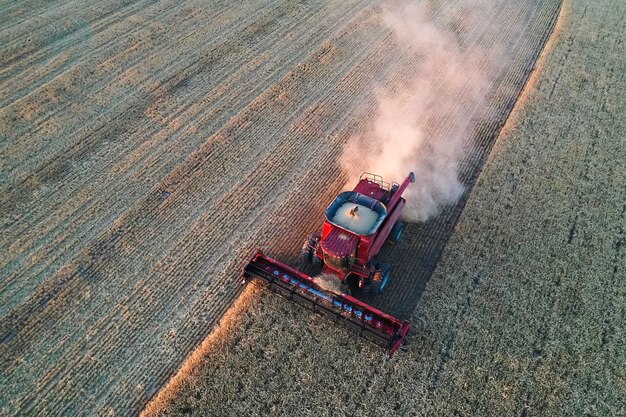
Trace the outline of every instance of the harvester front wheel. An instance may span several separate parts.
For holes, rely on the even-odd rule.
[[[403,235],[405,226],[403,223],[398,221],[394,225],[391,230],[388,237],[388,241],[393,244],[395,244],[399,243]]]
[[[322,265],[322,260],[315,255],[315,253],[313,253],[311,263],[316,267],[321,267]]]
[[[301,260],[306,263],[316,263],[316,258],[315,253],[321,237],[320,233],[312,233],[305,241],[302,248],[301,253]]]
[[[389,282],[391,270],[391,266],[386,263],[381,263],[379,266],[379,270],[375,273],[378,274],[378,279],[372,279],[370,287],[370,293],[374,295],[378,295],[382,294],[385,288]]]
[[[303,248],[300,254],[301,261],[308,264],[311,263],[312,259],[312,253],[304,248]]]

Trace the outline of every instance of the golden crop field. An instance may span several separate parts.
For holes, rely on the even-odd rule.
[[[260,288],[250,288],[217,330],[202,343],[171,383],[148,408],[144,415],[167,416],[190,415],[327,415],[474,416],[478,415],[559,416],[567,415],[618,416],[626,415],[626,333],[624,317],[626,294],[626,257],[624,253],[626,198],[626,85],[623,47],[626,6],[610,1],[566,1],[554,33],[538,67],[501,134],[469,198],[435,272],[411,317],[416,326],[407,350],[385,361],[380,350],[337,330],[332,324]]]
[[[618,57],[624,31],[624,7],[618,2],[577,2],[561,15],[562,26],[527,92],[517,100],[560,16],[561,0],[493,1],[254,0],[250,1],[0,1],[0,202],[3,230],[0,249],[0,415],[136,415],[183,368],[146,412],[167,415],[288,415],[543,414],[566,408],[572,414],[618,415],[624,391],[623,281],[624,191],[624,64]],[[457,177],[465,191],[443,208],[419,207],[415,213],[430,220],[410,222],[403,243],[385,252],[395,267],[389,290],[373,304],[415,324],[408,349],[386,362],[382,351],[253,286],[242,289],[239,275],[255,247],[295,266],[302,240],[320,225],[324,206],[361,170],[409,167],[418,154],[439,162],[418,173],[417,195],[425,196],[433,185],[430,172]],[[366,133],[377,130],[388,102],[393,114],[420,114],[421,147],[405,151],[408,165],[379,158],[378,143]],[[397,16],[410,16],[421,25],[408,24]],[[598,394],[586,403],[585,389]],[[519,109],[506,121],[516,101]]]

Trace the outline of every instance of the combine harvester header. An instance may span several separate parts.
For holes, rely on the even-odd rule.
[[[335,277],[341,285],[341,294],[323,288],[311,277],[279,261],[266,256],[259,250],[244,269],[244,283],[251,279],[260,279],[272,290],[304,306],[324,314],[353,328],[362,336],[387,348],[390,357],[403,343],[410,328],[409,321],[397,319],[356,298],[363,295],[376,295],[382,293],[389,281],[391,266],[375,258],[385,242],[398,243],[405,227],[398,219],[406,202],[402,194],[409,184],[415,181],[413,172],[400,184],[392,183],[391,187],[378,176],[366,173],[362,175],[354,190],[339,194],[326,209],[322,233],[314,233],[305,241],[302,251],[303,260],[321,268],[321,273]]]

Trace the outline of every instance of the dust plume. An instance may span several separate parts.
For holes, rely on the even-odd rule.
[[[467,140],[476,117],[482,113],[486,104],[485,96],[499,73],[505,59],[496,46],[479,41],[480,29],[493,24],[492,4],[484,0],[478,1],[462,0],[450,5],[442,5],[437,1],[405,1],[383,10],[383,19],[386,26],[391,29],[399,57],[415,57],[412,65],[414,73],[404,82],[377,88],[378,111],[374,117],[371,131],[351,139],[345,148],[340,163],[349,176],[348,187],[353,187],[360,174],[365,171],[381,175],[387,181],[401,182],[411,170],[415,172],[416,182],[406,191],[407,205],[403,214],[407,221],[423,221],[436,216],[444,205],[455,203],[463,195],[464,187],[458,176],[461,158],[467,151]]]

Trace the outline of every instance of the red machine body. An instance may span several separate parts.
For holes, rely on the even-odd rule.
[[[379,253],[384,243],[388,240],[394,242],[400,239],[404,227],[398,221],[406,202],[402,195],[407,186],[415,180],[412,172],[401,184],[393,183],[390,188],[379,176],[367,173],[362,175],[353,192],[340,193],[326,210],[321,235],[313,234],[303,248],[303,257],[306,261],[306,251],[311,251],[311,262],[322,265],[322,272],[335,275],[353,291],[357,288],[379,293],[384,287],[388,278],[389,267],[374,261],[374,257]],[[350,203],[375,209],[379,216],[375,225],[368,232],[360,233],[333,220],[341,205]]]
[[[360,179],[354,190],[340,193],[327,208],[321,233],[314,233],[305,242],[302,252],[302,259],[320,267],[322,273],[335,275],[342,284],[341,294],[322,289],[313,278],[258,251],[244,270],[244,280],[258,278],[265,282],[269,288],[284,296],[348,324],[362,335],[387,347],[389,356],[399,348],[410,328],[410,323],[395,318],[355,298],[364,293],[374,295],[382,292],[389,279],[391,267],[376,258],[386,241],[397,242],[400,238],[404,227],[399,218],[406,202],[402,194],[409,184],[415,181],[413,172],[400,184],[394,183],[390,186],[379,176],[366,173]]]

